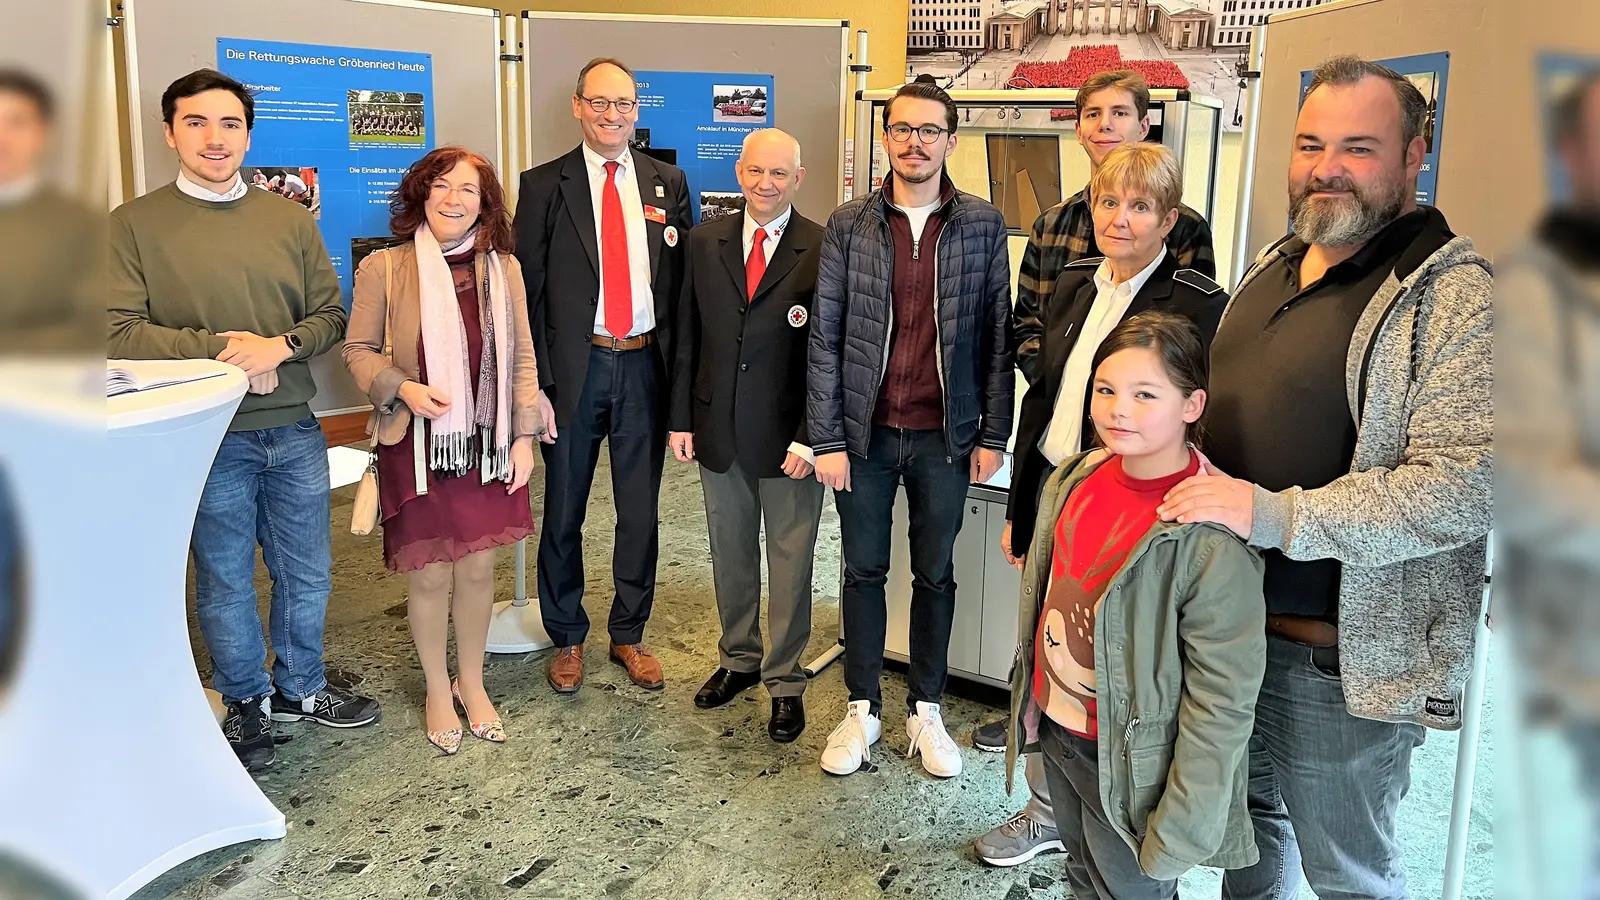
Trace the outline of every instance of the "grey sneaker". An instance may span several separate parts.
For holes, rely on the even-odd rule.
[[[991,865],[999,867],[1009,867],[1024,863],[1045,852],[1064,852],[1064,847],[1056,828],[1044,826],[1030,817],[1025,811],[1014,816],[1005,823],[976,840],[975,845],[979,858]]]
[[[971,737],[971,742],[976,749],[987,752],[1005,752],[1007,748],[1009,718],[1004,717],[976,727],[973,731]]]

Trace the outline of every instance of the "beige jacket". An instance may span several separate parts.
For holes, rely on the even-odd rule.
[[[418,351],[420,335],[420,304],[419,281],[414,244],[409,242],[392,249],[370,253],[357,269],[354,280],[353,301],[341,356],[360,390],[367,394],[374,407],[367,434],[377,434],[380,444],[393,446],[403,438],[413,413],[397,394],[405,380],[420,381]],[[517,260],[508,253],[502,256],[511,302],[513,322],[511,373],[511,425],[513,438],[541,434],[545,426],[537,407],[538,381],[536,360],[528,322],[524,284]],[[385,321],[390,317],[393,360],[383,356]],[[481,253],[476,258],[477,277],[480,284],[488,257]],[[386,284],[384,255],[389,253],[393,284]]]

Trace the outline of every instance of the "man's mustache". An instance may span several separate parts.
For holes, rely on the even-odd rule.
[[[1314,179],[1308,182],[1303,191],[1303,195],[1307,195],[1313,192],[1330,191],[1344,191],[1354,193],[1359,193],[1351,182],[1345,178],[1336,178],[1325,181]]]

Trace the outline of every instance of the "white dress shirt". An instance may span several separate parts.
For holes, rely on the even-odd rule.
[[[615,161],[619,163],[615,178],[620,198],[628,243],[628,253],[633,312],[633,325],[626,336],[630,338],[655,329],[654,292],[651,280],[646,223],[631,149],[626,149]],[[596,245],[602,255],[599,276],[599,297],[596,305],[595,334],[608,335],[605,318],[605,280],[603,260],[604,244],[602,210],[606,173],[605,163],[609,161],[584,143],[582,150],[587,166],[596,232]]]
[[[1109,260],[1103,260],[1092,278],[1096,287],[1096,296],[1066,361],[1051,420],[1039,444],[1039,449],[1052,465],[1057,465],[1068,456],[1080,452],[1083,440],[1082,427],[1085,415],[1083,404],[1092,375],[1093,358],[1101,343],[1121,321],[1135,296],[1166,257],[1164,246],[1152,262],[1130,279],[1119,284],[1113,284]]]
[[[760,226],[746,211],[743,216],[743,256],[747,262],[753,247],[755,231],[759,228],[766,228],[766,237],[763,245],[764,257],[770,265],[774,250],[778,244],[782,233],[791,217],[793,210],[792,205],[765,226]]]
[[[180,169],[176,182],[177,188],[182,192],[195,198],[211,202],[229,202],[243,197],[249,187],[236,172],[232,187],[227,191],[220,193],[215,192],[193,181]]]
[[[765,226],[760,226],[746,211],[743,216],[743,257],[747,264],[753,248],[755,232],[759,228],[766,228],[766,235],[763,245],[764,258],[770,266],[772,255],[791,217],[793,210],[792,205]],[[815,465],[814,455],[808,446],[792,441],[787,450],[803,459],[809,464]]]

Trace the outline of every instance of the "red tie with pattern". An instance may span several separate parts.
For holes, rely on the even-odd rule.
[[[767,234],[764,228],[759,227],[754,234],[752,247],[746,262],[747,300],[752,302],[767,265],[764,246]]]
[[[602,240],[601,252],[604,287],[604,320],[607,332],[619,339],[627,337],[633,326],[632,291],[628,241],[620,194],[615,182],[615,177],[620,164],[609,160],[605,163],[606,175],[602,198],[601,234]]]

